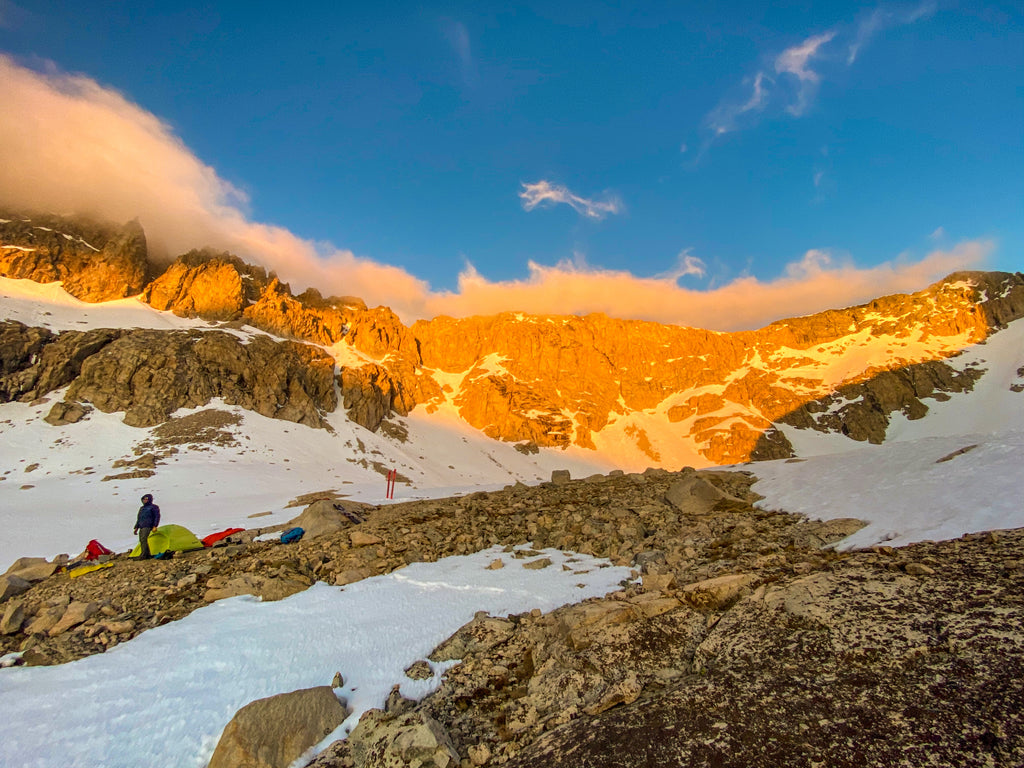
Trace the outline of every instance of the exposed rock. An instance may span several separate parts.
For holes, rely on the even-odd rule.
[[[168,310],[181,317],[200,317],[207,320],[233,320],[241,316],[243,309],[258,296],[259,285],[268,282],[264,270],[246,265],[239,259],[228,254],[209,251],[193,251],[180,257],[161,275],[148,285],[142,299],[158,310]]]
[[[231,578],[212,578],[207,581],[207,589],[202,598],[208,602],[243,595],[259,596],[263,601],[277,601],[307,589],[311,584],[310,580],[303,578],[293,572],[287,577],[271,577],[255,574],[244,574]]]
[[[571,478],[569,470],[560,469],[558,470],[553,470],[551,474],[551,482],[557,485],[561,485],[570,482]]]
[[[386,369],[377,365],[369,364],[357,368],[349,366],[343,367],[338,376],[338,382],[343,399],[343,405],[351,420],[372,431],[376,431],[380,426],[382,421],[395,410],[402,415],[408,415],[410,405],[402,394],[401,386]]]
[[[397,716],[390,716],[380,710],[369,710],[363,716],[349,737],[354,763],[359,768],[400,768],[413,765],[425,768],[453,768],[459,765],[460,759],[450,738],[441,725],[424,713],[408,713]]]
[[[57,570],[58,566],[56,562],[49,562],[45,558],[35,557],[22,557],[15,561],[6,571],[6,575],[14,575],[33,583],[49,577]]]
[[[700,514],[709,512],[719,502],[723,500],[739,501],[715,486],[708,480],[696,473],[686,475],[673,484],[665,495],[665,499],[683,514]]]
[[[683,587],[682,591],[688,601],[697,608],[711,610],[719,610],[738,598],[749,585],[756,581],[756,577],[749,574],[730,574],[689,584]]]
[[[362,530],[356,529],[349,532],[349,539],[353,547],[361,547],[375,545],[383,543],[383,541],[378,535]]]
[[[63,289],[76,298],[89,302],[99,302],[122,298],[139,293],[145,284],[148,270],[146,240],[142,229],[136,220],[120,226],[79,217],[74,219],[51,215],[5,213],[0,224],[0,276],[46,283],[61,281]]]
[[[20,631],[25,619],[25,614],[23,601],[19,599],[12,599],[7,601],[0,623],[0,634],[5,635],[9,635]]]
[[[0,359],[3,365],[3,374],[0,378],[0,401],[19,400],[23,402],[31,402],[54,390],[67,386],[79,375],[84,361],[120,336],[121,330],[101,329],[82,332],[69,330],[55,335],[45,329],[28,327],[18,322],[0,322]]]
[[[301,527],[304,531],[304,537],[315,537],[352,526],[352,521],[339,509],[340,503],[328,499],[322,499],[313,502],[304,509],[302,513],[288,522],[287,527]]]
[[[403,671],[408,678],[415,680],[422,680],[431,678],[435,675],[428,662],[424,660],[418,660]]]
[[[79,403],[60,401],[54,405],[43,420],[54,426],[60,426],[79,422],[93,409],[89,406]]]
[[[99,609],[99,603],[91,602],[74,601],[70,603],[57,623],[48,630],[47,634],[52,637],[59,635],[84,622],[93,616]]]
[[[540,558],[524,563],[523,568],[530,570],[539,570],[550,566],[552,562],[550,558],[544,557],[545,558]]]
[[[81,373],[68,391],[69,399],[89,401],[103,412],[125,411],[125,422],[134,426],[150,426],[165,421],[175,409],[203,407],[215,396],[263,415],[316,427],[325,426],[321,413],[333,411],[337,404],[333,383],[333,359],[320,349],[293,342],[276,342],[264,336],[256,336],[247,344],[229,334],[217,331],[205,332],[135,330],[127,333],[83,361]]]
[[[348,712],[329,686],[319,686],[257,700],[241,708],[224,729],[208,768],[285,768],[339,726],[347,716]]]
[[[7,600],[28,590],[31,586],[30,582],[18,576],[10,574],[6,574],[0,577],[0,602]]]

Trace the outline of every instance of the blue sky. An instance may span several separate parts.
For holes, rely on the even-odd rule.
[[[458,292],[460,275],[498,285],[545,281],[537,269],[668,281],[688,292],[708,293],[745,279],[765,285],[818,268],[855,270],[885,289],[884,275],[969,242],[979,245],[965,265],[1019,271],[1024,249],[1024,15],[1019,4],[885,3],[646,3],[632,12],[600,3],[464,4],[17,2],[0,0],[0,49],[16,67],[40,74],[54,91],[69,90],[59,79],[77,74],[161,122],[167,139],[217,175],[221,204],[233,206],[246,221],[282,228],[323,254],[341,250],[363,261],[395,267],[434,294]]]

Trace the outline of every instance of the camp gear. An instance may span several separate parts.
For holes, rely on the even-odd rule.
[[[222,540],[236,533],[243,532],[244,528],[230,528],[219,532],[211,534],[201,539],[202,544],[206,547],[210,547]]]
[[[95,559],[102,555],[109,555],[114,553],[96,540],[90,540],[87,545],[85,559],[90,561]]]
[[[102,569],[113,567],[114,563],[112,562],[105,563],[98,563],[76,567],[68,572],[70,578],[74,578]]]
[[[168,524],[155,529],[151,533],[148,538],[149,549],[152,554],[158,554],[165,551],[189,551],[203,548],[202,544],[194,534],[182,525]],[[140,556],[141,548],[138,544],[129,555],[133,557]]]
[[[302,537],[304,533],[304,528],[296,527],[284,531],[281,535],[280,541],[285,544],[299,541]]]

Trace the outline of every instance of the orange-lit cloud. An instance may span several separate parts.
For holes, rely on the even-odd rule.
[[[458,293],[431,296],[427,306],[431,312],[463,316],[513,310],[539,314],[585,314],[598,311],[614,317],[641,319],[723,331],[758,328],[772,321],[865,302],[885,294],[918,291],[943,275],[980,263],[992,249],[991,242],[965,242],[949,251],[934,251],[917,263],[887,263],[865,269],[849,264],[836,264],[829,254],[816,250],[808,251],[800,261],[790,264],[782,277],[765,282],[746,276],[714,290],[696,290],[678,286],[675,277],[643,278],[622,272],[587,268],[577,260],[550,267],[529,263],[530,277],[521,281],[489,282],[470,266],[460,277]]]
[[[644,319],[724,330],[759,327],[775,319],[859,303],[883,294],[917,290],[951,271],[979,264],[992,246],[985,242],[968,242],[948,251],[936,251],[917,262],[898,261],[864,269],[849,263],[836,263],[822,251],[811,251],[777,279],[763,282],[746,276],[710,291],[679,287],[682,275],[701,275],[706,265],[683,250],[674,269],[652,278],[589,267],[583,260],[547,266],[531,263],[526,279],[492,283],[470,266],[462,273],[455,292],[433,292],[428,284],[405,270],[302,238],[281,227],[249,221],[246,195],[197,158],[164,122],[115,91],[85,76],[29,70],[0,54],[0,204],[64,213],[85,212],[120,222],[139,217],[154,252],[170,257],[203,245],[226,249],[275,271],[298,291],[313,285],[326,294],[361,296],[370,305],[387,304],[406,321],[443,314],[459,316],[511,311],[551,314],[603,312],[611,316]]]

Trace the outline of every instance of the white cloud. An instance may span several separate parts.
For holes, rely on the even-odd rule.
[[[885,30],[915,22],[933,13],[936,8],[934,0],[927,0],[913,7],[880,6],[861,18],[856,24],[845,24],[806,39],[774,56],[771,67],[777,77],[773,80],[761,68],[754,76],[743,79],[743,89],[751,88],[749,95],[740,101],[733,96],[725,97],[704,119],[712,134],[709,144],[718,136],[755,124],[758,113],[777,114],[784,111],[795,117],[803,116],[807,111],[823,78],[820,69],[830,64],[835,68],[836,58],[825,56],[825,49],[832,43],[847,46],[846,66],[852,65],[863,47],[876,35]]]
[[[544,203],[568,205],[582,215],[595,220],[601,220],[610,214],[618,214],[624,209],[621,203],[615,196],[610,196],[603,200],[597,200],[584,198],[572,193],[566,186],[554,184],[544,180],[533,183],[522,183],[523,189],[519,194],[524,210],[531,211]]]
[[[799,83],[795,102],[789,104],[786,108],[793,116],[800,116],[806,111],[817,84],[820,80],[820,75],[810,68],[810,60],[818,55],[820,49],[834,38],[836,33],[832,31],[806,39],[803,43],[785,50],[775,59],[775,71],[780,74],[788,74],[796,77]]]
[[[769,100],[769,94],[766,85],[766,79],[770,85],[772,80],[762,72],[758,72],[752,79],[750,84],[751,92],[748,98],[744,101],[739,103],[724,101],[709,115],[708,122],[715,135],[722,135],[737,129],[738,120],[744,113],[761,111]]]
[[[686,276],[691,276],[704,277],[706,273],[706,264],[699,258],[691,255],[690,249],[685,249],[678,254],[676,263],[672,269],[656,277],[675,281]]]

